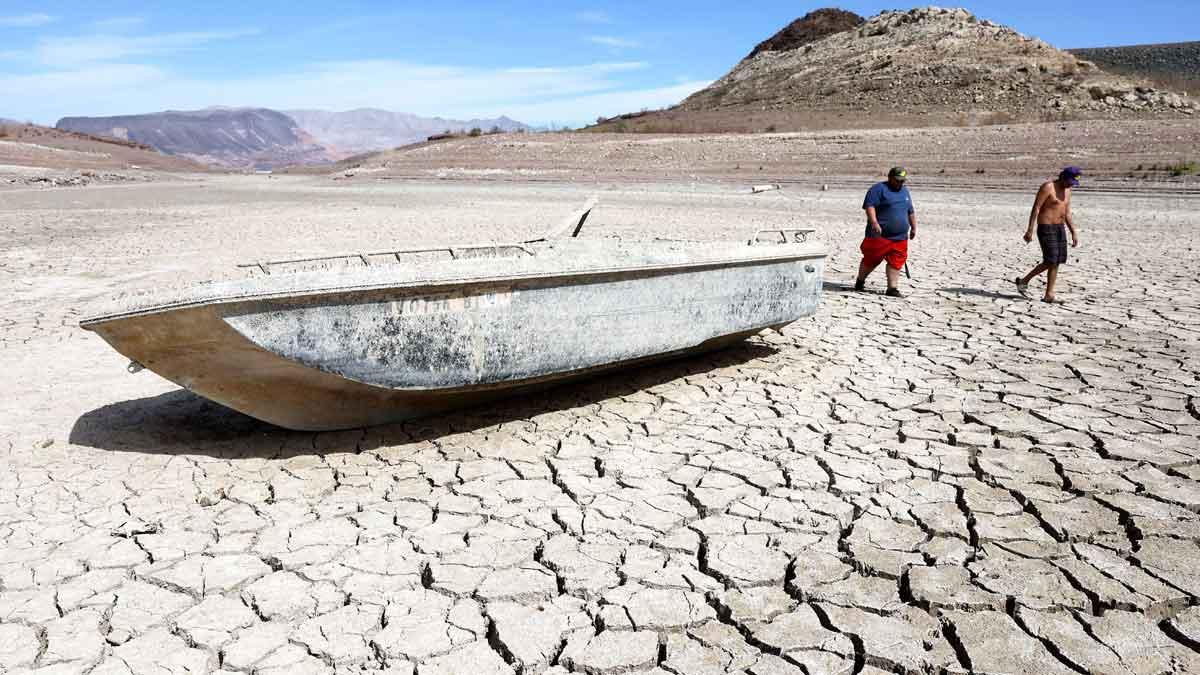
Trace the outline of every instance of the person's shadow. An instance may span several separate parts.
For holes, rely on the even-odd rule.
[[[1013,293],[1006,293],[981,289],[962,287],[947,287],[938,289],[940,292],[983,297],[994,299],[1023,300],[1029,300],[1029,298]]]
[[[176,455],[202,455],[227,459],[268,458],[322,451],[321,434],[338,434],[339,450],[354,449],[353,437],[361,440],[366,435],[361,429],[344,432],[293,432],[258,420],[208,400],[183,388],[155,396],[113,403],[85,413],[75,421],[68,440],[73,444],[112,451]],[[548,412],[575,408],[622,396],[688,376],[697,375],[716,368],[735,366],[775,354],[778,350],[761,342],[748,341],[714,352],[624,370],[505,399],[481,407],[466,409],[372,429],[371,437],[393,439],[398,443],[413,443],[517,420],[526,420]]]
[[[853,285],[841,282],[823,281],[823,291],[844,292],[852,292],[856,290]]]

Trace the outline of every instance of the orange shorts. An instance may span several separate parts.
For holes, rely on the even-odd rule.
[[[872,268],[885,260],[890,267],[898,270],[903,268],[908,256],[908,240],[895,241],[880,237],[863,239],[860,249],[867,266]]]

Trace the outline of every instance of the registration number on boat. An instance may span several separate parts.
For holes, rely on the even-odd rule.
[[[516,291],[510,288],[504,288],[480,292],[476,290],[470,292],[460,291],[437,294],[408,297],[392,301],[391,308],[393,316],[419,316],[435,314],[454,313],[497,308],[510,306]]]

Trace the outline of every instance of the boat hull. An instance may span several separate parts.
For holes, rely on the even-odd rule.
[[[413,287],[360,289],[203,304],[113,318],[86,325],[124,355],[189,390],[257,418],[292,430],[322,430],[359,427],[420,417],[622,367],[719,348],[769,327],[778,327],[815,312],[820,296],[823,256],[666,269],[625,271]]]

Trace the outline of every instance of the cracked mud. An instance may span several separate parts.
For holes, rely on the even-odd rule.
[[[857,193],[758,199],[720,188],[627,190],[596,214],[602,233],[716,238],[774,222],[817,225],[831,249],[827,291],[819,315],[717,354],[645,368],[476,410],[394,426],[322,434],[285,433],[210,404],[149,375],[127,376],[119,356],[72,325],[87,299],[126,287],[149,266],[156,284],[248,256],[288,251],[278,223],[294,222],[294,241],[315,250],[375,247],[407,231],[415,241],[471,237],[480,212],[497,225],[488,240],[522,236],[533,220],[576,202],[581,190],[566,187],[398,186],[338,191],[297,179],[267,189],[242,177],[179,187],[92,188],[70,193],[9,192],[0,216],[5,231],[0,365],[10,376],[0,457],[0,673],[440,673],[737,674],[898,673],[1200,673],[1200,274],[1194,264],[1171,264],[1182,228],[1196,228],[1195,200],[1078,194],[1083,243],[1062,275],[1066,305],[1050,307],[1016,298],[1006,280],[1037,260],[1019,241],[1027,195],[914,191],[923,224],[904,301],[842,291],[856,265]],[[386,226],[363,236],[331,224],[370,217]],[[441,204],[448,193],[477,207]]]

